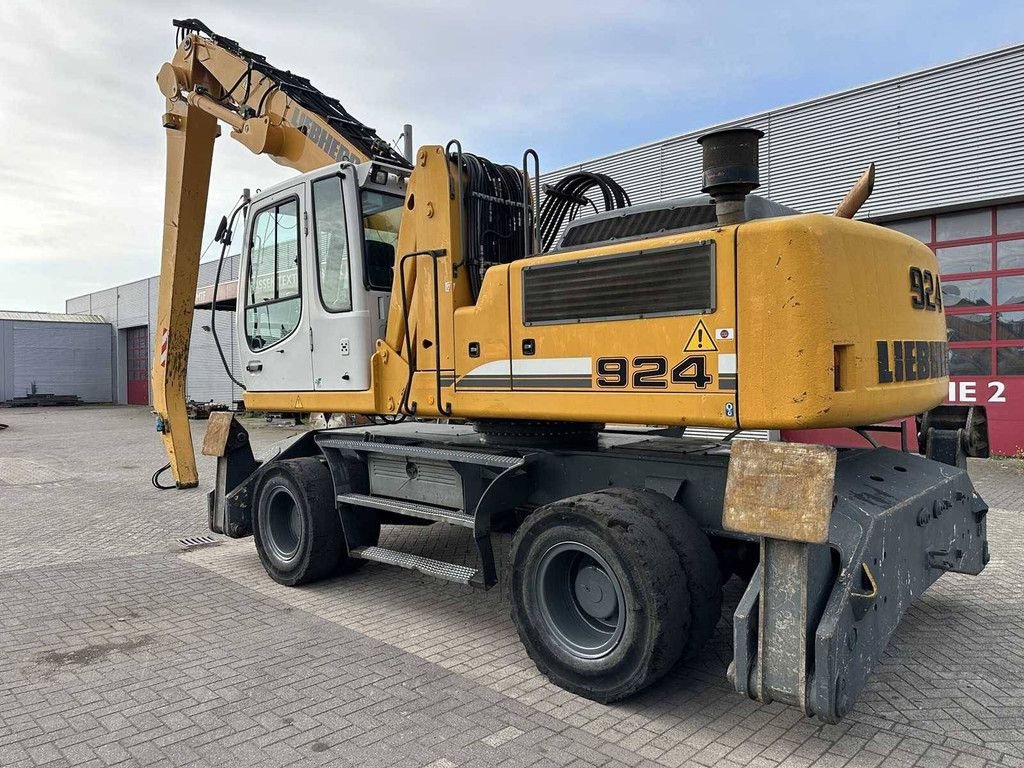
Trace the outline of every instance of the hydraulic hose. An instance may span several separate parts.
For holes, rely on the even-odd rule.
[[[540,217],[540,244],[542,253],[548,251],[554,246],[555,240],[565,224],[576,218],[583,207],[590,206],[598,213],[597,205],[586,196],[595,189],[600,192],[605,211],[631,206],[630,197],[619,183],[605,174],[590,172],[577,172],[567,175],[554,185],[546,186],[547,196],[541,208]]]
[[[228,220],[227,226],[221,239],[222,248],[217,267],[213,291],[210,314],[210,327],[221,362],[228,377],[235,385],[244,390],[244,384],[235,378],[227,361],[218,334],[216,322],[217,296],[224,259],[232,240],[232,232],[237,215],[247,207],[250,201],[249,190],[244,189],[239,201],[232,211]]]
[[[159,479],[162,474],[170,469],[170,463],[167,463],[157,470],[154,473],[151,478],[151,482],[154,487],[160,490],[168,490],[176,488],[175,484],[168,485],[162,484]]]

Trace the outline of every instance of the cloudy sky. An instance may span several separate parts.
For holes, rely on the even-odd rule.
[[[764,2],[649,1],[469,0],[319,3],[252,2],[137,2],[4,0],[0,8],[0,87],[5,103],[0,115],[0,309],[63,311],[65,299],[158,272],[164,181],[163,103],[153,76],[175,50],[171,18],[197,17],[280,67],[305,75],[389,140],[397,137],[404,122],[413,122],[417,145],[459,137],[467,150],[517,164],[524,146],[538,148],[544,168],[550,169],[761,110],[1021,41],[1024,4],[1015,1],[953,2],[942,0],[829,3],[821,0]],[[234,144],[225,131],[216,148],[206,237],[245,186],[255,189],[285,179],[291,172]]]

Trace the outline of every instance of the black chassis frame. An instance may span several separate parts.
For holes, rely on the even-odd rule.
[[[405,424],[311,431],[277,447],[261,465],[254,461],[246,439],[233,440],[218,462],[218,483],[209,498],[211,528],[234,538],[251,535],[251,507],[263,471],[274,462],[300,456],[323,455],[339,488],[367,493],[365,462],[377,450],[420,452],[448,462],[461,476],[467,511],[475,514],[474,536],[481,558],[481,586],[490,587],[498,580],[489,536],[494,516],[609,487],[650,489],[673,499],[714,539],[741,540],[760,547],[760,562],[735,611],[733,625],[734,656],[728,674],[738,692],[760,701],[784,701],[828,722],[838,721],[853,705],[906,609],[945,571],[979,574],[989,558],[986,530],[987,507],[968,478],[959,433],[934,436],[949,441],[951,464],[887,448],[839,449],[836,469],[833,505],[826,545],[756,537],[724,530],[722,516],[730,454],[728,443],[665,436],[642,430],[606,430],[595,447],[570,449],[507,447],[485,444],[470,426],[411,422]],[[338,504],[348,549],[368,545],[367,510]],[[489,466],[487,456],[508,459],[507,466]]]

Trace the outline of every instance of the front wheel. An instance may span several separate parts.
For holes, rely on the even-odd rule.
[[[563,689],[600,702],[616,701],[639,691],[666,673],[683,654],[690,617],[686,575],[666,535],[650,520],[607,492],[598,492],[573,497],[540,508],[523,523],[514,539],[512,553],[512,616],[524,646],[540,670]]]
[[[305,457],[276,462],[264,475],[259,484],[253,515],[253,533],[258,554],[267,573],[278,583],[293,586],[319,580],[335,573],[355,570],[364,562],[349,557],[336,502],[336,493],[329,469],[318,457]]]

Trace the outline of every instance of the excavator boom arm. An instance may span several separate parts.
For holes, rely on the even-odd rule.
[[[214,141],[223,122],[231,128],[231,136],[257,154],[267,154],[277,163],[305,172],[341,161],[362,162],[373,159],[408,167],[408,161],[373,130],[350,115],[337,100],[322,93],[306,79],[270,65],[265,58],[212,31],[198,19],[173,22],[178,31],[178,45],[174,57],[160,68],[156,81],[167,102],[162,121],[167,135],[167,165],[161,273],[152,372],[153,405],[175,483],[180,489],[197,486],[198,476],[185,404],[189,348],[202,237],[207,204]]]

